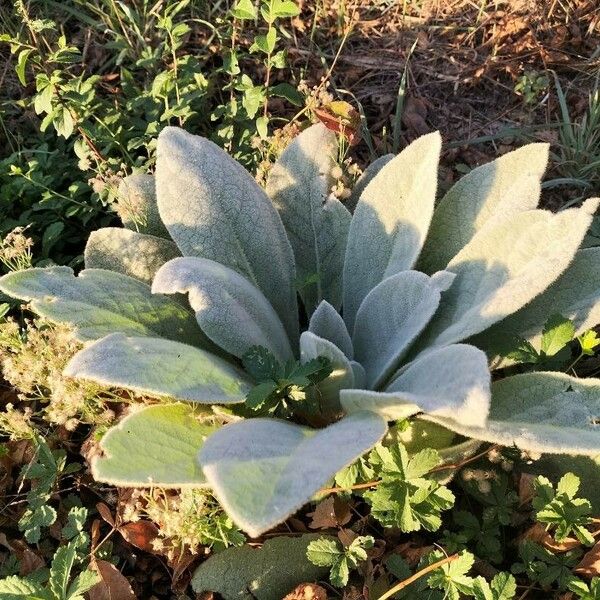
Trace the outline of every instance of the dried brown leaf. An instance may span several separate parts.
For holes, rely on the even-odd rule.
[[[554,552],[566,552],[581,545],[577,539],[573,538],[567,538],[561,542],[558,542],[552,537],[541,523],[536,523],[522,534],[521,539],[535,542]]]
[[[96,504],[96,508],[102,519],[108,523],[111,527],[115,527],[115,521],[111,512],[110,508],[104,503],[101,502]]]
[[[519,496],[520,504],[523,505],[529,503],[533,497],[534,493],[534,483],[536,476],[529,473],[521,473],[519,480],[518,492]]]
[[[89,600],[136,600],[136,597],[130,584],[126,577],[110,562],[102,560],[93,560],[89,566],[99,574],[101,581],[91,588],[88,592]]]
[[[152,543],[158,536],[158,529],[156,525],[150,521],[140,520],[140,521],[128,523],[122,525],[118,527],[118,530],[126,541],[136,547],[147,552],[155,553]]]
[[[575,567],[574,572],[589,578],[600,576],[600,542],[598,542],[585,554],[579,564]]]
[[[345,525],[350,521],[351,515],[348,503],[337,496],[331,495],[318,504],[313,512],[308,514],[312,519],[308,526],[312,529],[326,529],[333,528]]]

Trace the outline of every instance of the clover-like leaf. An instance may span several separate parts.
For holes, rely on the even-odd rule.
[[[69,362],[64,372],[68,376],[95,381],[100,384],[130,389],[143,393],[208,404],[242,403],[252,385],[243,372],[225,360],[198,348],[166,339],[147,337],[128,337],[118,332],[99,340],[79,351]]]
[[[345,354],[348,359],[353,360],[354,354],[352,340],[341,315],[336,311],[334,307],[324,299],[319,305],[312,315],[310,319],[308,330],[318,336],[328,340],[334,344]]]
[[[150,284],[159,268],[168,261],[181,255],[174,242],[159,237],[138,233],[125,228],[106,227],[91,233],[86,246],[84,254],[86,268],[94,268],[110,270],[124,274]]]
[[[280,214],[294,252],[298,277],[301,283],[299,292],[309,315],[322,300],[326,300],[338,310],[342,300],[342,271],[348,233],[351,217],[350,212],[329,192],[333,182],[332,171],[336,165],[337,151],[337,139],[335,134],[320,123],[307,128],[289,144],[270,170],[266,190]]]
[[[369,292],[363,301],[356,315],[353,337],[353,343],[357,359],[366,370],[368,389],[376,389],[387,380],[397,368],[400,361],[418,335],[425,327],[437,309],[440,299],[440,293],[453,280],[453,274],[442,283],[444,287],[440,288],[440,278],[435,279],[416,271],[404,271],[385,279]]]
[[[351,332],[353,327],[355,315],[368,292],[384,279],[401,271],[411,269],[415,263],[425,240],[433,212],[437,183],[437,172],[441,141],[440,135],[436,132],[419,138],[381,168],[364,190],[356,207],[350,226],[343,273],[343,290],[344,318]]]
[[[266,348],[280,361],[284,362],[292,357],[292,350],[284,327],[277,314],[265,296],[244,277],[235,271],[215,261],[196,257],[179,257],[162,266],[156,276],[152,286],[152,292],[167,294],[188,293],[191,306],[196,312],[196,318],[202,330],[214,343],[236,357],[241,358],[250,347],[259,345]]]
[[[579,209],[567,209],[556,214],[540,210],[528,211],[497,220],[480,230],[466,246],[448,264],[447,270],[456,273],[456,278],[449,290],[445,292],[439,308],[420,344],[425,348],[427,344],[444,345],[463,340],[482,331],[520,309],[546,289],[565,271],[572,260],[590,224],[599,199],[590,199]]]
[[[513,446],[534,452],[596,456],[600,451],[600,433],[596,424],[600,408],[600,379],[589,378],[581,379],[558,372],[537,372],[510,376],[495,382],[492,387],[492,400],[487,424],[483,427],[470,426],[457,420],[429,415],[422,416],[465,436],[507,446]]]
[[[378,392],[366,390],[343,390],[340,394],[342,406],[348,413],[360,410],[373,410],[384,416],[389,420],[405,418],[419,412],[442,416],[465,423],[483,425],[487,417],[490,399],[490,377],[485,354],[473,346],[457,344],[425,352],[403,368],[384,392]]]
[[[247,420],[225,426],[210,437],[201,450],[199,459],[208,480],[222,505],[235,522],[252,536],[258,536],[284,520],[304,504],[341,469],[366,452],[382,438],[387,428],[385,420],[374,413],[359,412],[321,430],[310,429],[275,419],[261,418]]]
[[[0,290],[7,294],[30,302],[34,311],[52,321],[71,325],[77,338],[82,341],[96,340],[116,331],[129,335],[161,337],[183,342],[199,344],[204,340],[191,312],[173,299],[152,294],[149,286],[137,280],[119,273],[98,269],[86,269],[76,277],[69,267],[50,267],[46,268],[35,268],[11,273],[0,278]]]
[[[548,144],[536,143],[524,146],[506,154],[495,160],[476,168],[460,179],[445,195],[437,206],[432,219],[430,230],[419,261],[419,268],[427,272],[433,272],[445,268],[449,262],[472,238],[485,225],[496,219],[535,209],[539,200],[541,188],[540,183],[548,161]]]
[[[215,144],[204,138],[192,135],[174,127],[165,127],[158,138],[156,176],[158,206],[162,220],[184,256],[201,257],[217,261],[243,275],[267,297],[282,321],[292,343],[297,343],[298,327],[294,256],[279,215],[270,200],[248,172]]]
[[[191,486],[198,487],[207,486],[206,479],[197,460],[198,452],[207,437],[217,429],[214,425],[201,423],[196,417],[197,411],[188,404],[162,404],[144,407],[127,416],[105,434],[100,443],[103,455],[92,460],[92,473],[96,480],[129,487],[158,486],[167,488]]]

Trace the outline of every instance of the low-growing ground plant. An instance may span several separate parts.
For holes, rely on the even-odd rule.
[[[260,536],[287,518],[318,494],[359,490],[380,525],[406,531],[437,530],[456,499],[446,486],[456,464],[471,457],[483,442],[536,454],[594,456],[600,452],[600,437],[596,429],[600,380],[534,369],[579,335],[581,350],[594,351],[588,330],[600,321],[599,248],[579,249],[598,204],[597,198],[555,214],[536,208],[548,155],[547,144],[531,144],[471,171],[435,203],[441,137],[436,132],[419,138],[399,154],[369,168],[357,182],[353,212],[330,193],[339,169],[338,136],[320,123],[300,132],[269,170],[264,191],[242,167],[211,141],[169,126],[158,137],[156,174],[125,179],[119,194],[135,208],[135,219],[124,219],[125,228],[102,228],[91,235],[85,251],[86,268],[77,276],[67,267],[33,268],[10,273],[0,280],[2,292],[30,303],[31,309],[49,321],[68,324],[83,346],[67,364],[65,374],[76,379],[169,400],[133,411],[103,436],[91,469],[97,480],[128,487],[209,488],[234,523],[252,537]],[[514,502],[500,473],[487,482],[476,475],[464,483],[489,500],[481,522],[464,524],[491,532],[510,523]],[[447,577],[429,579],[430,587],[456,598],[478,585],[484,598],[496,592],[466,578],[473,561],[463,554],[461,560],[447,565]],[[332,568],[338,585],[366,554],[366,539],[337,546],[337,557],[315,559],[319,566]],[[586,513],[561,526],[559,537],[573,530],[586,543]],[[553,500],[545,482],[539,482],[548,502],[537,502],[538,518],[547,524]],[[535,368],[524,373],[516,345],[533,349]],[[572,501],[577,488],[567,481],[558,491],[562,503]],[[537,549],[523,563],[545,562]],[[337,488],[324,489],[335,478]]]

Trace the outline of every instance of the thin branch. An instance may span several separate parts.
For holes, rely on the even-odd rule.
[[[416,581],[431,572],[446,564],[450,563],[458,559],[459,555],[457,553],[450,556],[448,556],[426,567],[417,572],[408,578],[400,582],[379,597],[378,600],[386,600],[397,593]]]
[[[471,457],[457,463],[444,464],[436,467],[430,470],[429,473],[434,473],[446,470],[456,470],[486,455],[491,451],[500,447],[500,444],[494,444],[485,450]],[[353,485],[346,487],[334,487],[321,489],[318,493],[320,495],[326,495],[334,493],[340,493],[350,491],[367,489],[378,486],[382,480],[380,479]]]

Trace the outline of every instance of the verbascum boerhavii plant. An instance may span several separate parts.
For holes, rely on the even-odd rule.
[[[135,205],[136,220],[121,206],[126,228],[106,228],[92,233],[85,254],[86,268],[77,276],[67,267],[36,268],[12,273],[0,279],[0,290],[30,303],[33,310],[51,320],[70,324],[85,347],[68,363],[67,375],[183,402],[156,404],[132,412],[102,437],[103,456],[94,460],[92,471],[98,480],[126,486],[210,486],[232,519],[253,537],[267,531],[303,505],[339,471],[377,444],[385,435],[389,422],[407,418],[425,420],[469,438],[539,452],[590,456],[600,453],[600,433],[595,422],[600,410],[600,379],[578,379],[558,372],[537,372],[492,379],[490,369],[503,365],[502,346],[517,335],[535,344],[549,315],[558,313],[572,320],[578,334],[600,322],[600,248],[579,249],[599,202],[597,198],[556,214],[537,208],[548,152],[546,144],[530,144],[469,172],[435,204],[441,138],[437,132],[420,137],[397,156],[378,161],[358,181],[353,214],[330,193],[337,152],[335,133],[315,124],[294,139],[273,166],[264,191],[246,171],[212,142],[169,126],[159,135],[156,176],[133,176],[123,182],[122,199]],[[320,409],[317,428],[269,417],[248,418],[248,411],[239,410],[257,382],[241,368],[242,357],[258,346],[280,363],[327,358],[332,373],[307,391]],[[210,414],[211,406],[228,424],[193,417],[201,410]]]

